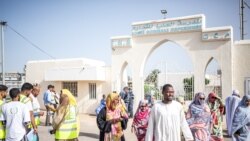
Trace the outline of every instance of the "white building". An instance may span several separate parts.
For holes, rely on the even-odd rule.
[[[156,20],[137,22],[132,24],[132,30],[130,35],[111,37],[112,59],[112,67],[106,67],[104,62],[87,59],[68,59],[58,60],[36,61],[27,62],[26,81],[33,83],[40,83],[42,87],[42,91],[45,91],[48,84],[55,85],[57,91],[63,88],[69,88],[75,94],[77,94],[78,106],[81,113],[93,113],[100,99],[102,94],[107,94],[114,90],[119,92],[127,81],[123,79],[123,73],[126,67],[130,65],[132,76],[133,91],[135,95],[135,106],[137,106],[140,100],[144,98],[144,68],[150,54],[161,45],[167,42],[171,42],[180,46],[186,51],[192,62],[194,69],[194,92],[204,92],[206,88],[205,83],[205,71],[209,63],[214,59],[217,61],[221,69],[221,76],[220,81],[222,97],[224,99],[231,94],[233,89],[239,89],[242,95],[246,93],[250,94],[250,40],[238,41],[233,41],[233,29],[231,26],[219,27],[206,27],[205,23],[206,21],[204,14],[190,16]],[[184,82],[177,81],[179,84]]]
[[[76,96],[78,103],[79,113],[87,113],[94,114],[94,110],[98,105],[103,94],[107,94],[111,92],[110,79],[111,81],[110,71],[110,67],[105,66],[105,62],[83,58],[78,58],[76,59],[63,59],[53,60],[31,61],[27,62],[26,69],[26,81],[30,83],[37,83],[41,85],[41,93],[39,97],[40,102],[43,103],[42,99],[43,93],[47,90],[47,86],[50,84],[54,85],[57,92],[64,88],[68,89]]]

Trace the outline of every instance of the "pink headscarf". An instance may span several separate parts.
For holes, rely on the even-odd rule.
[[[133,124],[135,124],[137,126],[147,126],[147,122],[142,122],[140,121],[147,120],[148,120],[150,113],[150,107],[149,109],[147,101],[143,100],[141,101],[140,101],[136,114],[135,113]],[[143,112],[142,110],[141,110],[141,106],[146,106]]]

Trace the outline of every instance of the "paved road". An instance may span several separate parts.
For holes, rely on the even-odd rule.
[[[99,135],[99,131],[96,124],[96,118],[95,116],[91,116],[83,114],[81,114],[80,117],[81,122],[81,126],[79,138],[79,141],[98,141]],[[53,141],[54,139],[54,135],[50,135],[48,132],[49,127],[45,126],[42,122],[42,126],[39,127],[39,133],[40,141]],[[135,135],[130,132],[130,130],[132,119],[130,119],[128,124],[128,128],[125,132],[125,136],[127,141],[136,141],[136,139]],[[231,139],[229,138],[225,138],[225,141],[231,141]],[[42,121],[45,121],[43,116]]]

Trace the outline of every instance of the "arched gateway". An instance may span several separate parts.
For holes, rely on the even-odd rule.
[[[232,27],[228,26],[227,27],[205,28],[205,15],[195,15],[191,16],[151,21],[138,22],[132,24],[132,35],[130,36],[111,37],[112,57],[112,90],[119,91],[121,90],[121,76],[124,65],[130,65],[132,72],[132,81],[136,104],[144,97],[144,85],[143,74],[145,63],[152,52],[163,43],[171,41],[181,46],[186,50],[192,61],[194,68],[194,88],[195,92],[201,91],[205,91],[204,75],[207,65],[212,58],[216,59],[221,68],[222,97],[225,98],[225,96],[230,95],[232,88],[232,43]]]

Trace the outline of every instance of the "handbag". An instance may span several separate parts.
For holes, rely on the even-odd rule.
[[[113,124],[109,121],[108,120],[104,128],[104,132],[107,133],[111,132],[111,124]]]
[[[121,122],[122,129],[125,130],[126,130],[127,126],[128,119],[123,119]]]

